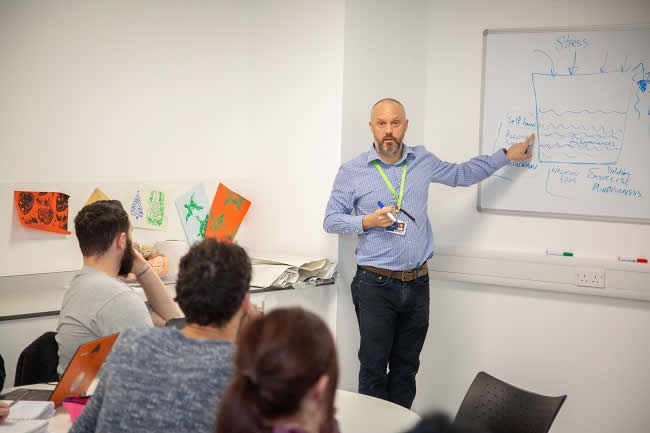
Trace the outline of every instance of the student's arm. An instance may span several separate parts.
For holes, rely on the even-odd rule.
[[[182,315],[178,307],[174,302],[169,292],[157,274],[151,268],[149,264],[138,251],[134,250],[134,263],[132,271],[136,276],[154,313],[165,322],[173,318],[181,317]]]

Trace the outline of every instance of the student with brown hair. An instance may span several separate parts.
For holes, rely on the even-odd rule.
[[[334,339],[326,324],[317,316],[300,308],[287,308],[276,310],[250,323],[243,331],[238,341],[235,357],[233,378],[222,399],[217,421],[217,433],[329,433],[338,431],[334,415],[334,401],[338,378],[338,363]]]

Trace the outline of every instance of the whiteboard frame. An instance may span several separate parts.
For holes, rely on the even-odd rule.
[[[485,83],[485,75],[487,51],[487,38],[489,34],[528,33],[539,33],[568,31],[572,32],[589,31],[630,30],[646,29],[650,30],[650,24],[627,25],[621,24],[622,25],[606,26],[542,27],[532,28],[492,29],[484,29],[483,34],[481,84],[480,112],[479,133],[479,154],[482,154],[483,144],[482,138],[483,133],[484,113]],[[552,212],[520,211],[506,210],[482,207],[480,203],[482,186],[480,182],[477,187],[477,202],[476,207],[478,212],[503,215],[538,217],[564,219],[598,221],[635,224],[650,224],[650,218],[615,217],[583,214],[569,214]]]

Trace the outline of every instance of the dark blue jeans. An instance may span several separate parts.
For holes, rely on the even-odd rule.
[[[374,396],[410,408],[416,393],[416,384],[415,377],[419,367],[419,356],[423,346],[429,325],[429,276],[425,275],[415,280],[406,282],[386,277],[358,267],[357,272],[351,284],[351,291],[360,332],[360,342],[359,357],[360,362],[359,383],[359,393]]]

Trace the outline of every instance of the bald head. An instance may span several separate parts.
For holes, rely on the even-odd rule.
[[[390,98],[383,98],[373,105],[369,125],[375,141],[375,148],[380,156],[385,162],[394,163],[401,157],[402,149],[402,143],[407,129],[408,123],[403,105],[397,100]]]
[[[404,105],[399,101],[395,99],[391,98],[382,98],[373,105],[371,109],[371,121],[375,113],[375,111],[382,108],[387,105],[392,106],[395,108],[398,107],[401,111],[403,117],[406,118]]]

